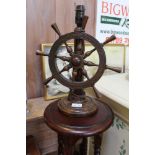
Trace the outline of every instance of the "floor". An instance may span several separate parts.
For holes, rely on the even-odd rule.
[[[57,152],[53,152],[53,153],[46,154],[49,155],[58,155],[58,153]]]
[[[58,155],[58,152],[55,152],[47,154],[48,155]],[[74,155],[81,155],[77,152],[75,152]]]
[[[48,155],[58,155],[58,152],[55,152],[47,154]]]

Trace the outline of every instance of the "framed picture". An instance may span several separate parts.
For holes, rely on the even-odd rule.
[[[124,45],[117,45],[109,44],[104,47],[106,53],[107,65],[116,67],[120,67],[123,71],[124,61],[125,63],[124,52]],[[69,88],[66,87],[61,84],[55,79],[54,79],[50,81],[46,87],[44,87],[44,96],[45,100],[48,100],[55,99],[63,97],[67,95],[69,91]],[[43,76],[43,80],[47,79],[47,78],[52,76],[51,73],[48,62],[48,57],[44,57],[46,56],[42,57],[42,62]],[[94,51],[89,57],[84,60],[91,61],[97,64],[99,63],[99,59],[97,51]],[[91,78],[96,72],[98,68],[99,67],[93,66],[85,66],[85,68],[87,71],[89,78]],[[65,46],[63,45],[61,45],[57,51],[58,55],[63,56],[69,56],[69,54],[68,54]],[[41,44],[41,49],[43,53],[47,54],[49,53],[52,46],[52,44]],[[59,70],[63,69],[62,68],[68,64],[68,62],[63,61],[59,59],[57,59],[57,65]],[[72,74],[72,69],[71,69],[67,72],[62,73],[63,75],[64,76],[69,79]],[[90,50],[94,48],[91,44],[87,43],[86,42],[85,51],[85,52]],[[115,72],[108,70],[106,70],[104,74],[104,75],[115,74]],[[68,43],[69,46],[73,48],[74,43]]]

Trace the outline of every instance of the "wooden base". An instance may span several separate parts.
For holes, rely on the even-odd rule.
[[[69,101],[67,97],[63,98],[60,101],[59,99],[58,106],[59,110],[63,113],[71,117],[83,117],[91,115],[97,112],[97,108],[96,101],[92,98],[87,96],[84,100],[74,101]]]
[[[58,151],[58,155],[75,155],[74,148],[76,143],[81,137],[82,139],[82,143],[80,145],[79,155],[87,155],[87,138],[85,137],[82,138],[82,137],[71,136],[65,135],[58,135],[58,144],[59,142]],[[98,135],[94,135],[94,155],[100,155],[100,149],[102,142],[102,135],[100,134],[96,134]]]
[[[59,145],[58,149],[59,155],[73,155],[74,149],[74,147],[77,141],[82,138],[83,140],[81,147],[80,147],[83,153],[80,154],[82,155],[86,155],[87,151],[87,137],[89,136],[93,136],[94,138],[94,155],[100,155],[100,152],[101,138],[100,134],[109,128],[113,122],[113,117],[114,119],[113,113],[110,107],[104,103],[96,99],[95,100],[98,109],[96,113],[93,115],[88,116],[84,117],[70,117],[61,112],[58,107],[59,100],[52,103],[47,107],[44,113],[44,117],[45,121],[50,128],[54,130],[58,133],[58,141]]]

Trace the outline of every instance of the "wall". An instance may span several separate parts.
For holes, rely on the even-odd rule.
[[[96,7],[93,7],[97,4],[95,0],[27,0],[26,3],[26,36],[26,60],[27,64],[26,69],[27,94],[27,98],[33,98],[43,96],[42,74],[41,67],[41,61],[40,57],[35,55],[36,49],[40,49],[40,45],[43,43],[51,43],[55,41],[57,37],[55,33],[51,28],[51,24],[56,22],[62,34],[64,34],[73,31],[73,30],[75,26],[74,22],[75,14],[75,5],[82,4],[86,5],[86,13],[89,17],[89,19],[86,28],[86,32],[89,33],[94,36],[95,34],[95,21]]]
[[[115,117],[113,124],[107,131],[103,133],[102,140],[101,151],[101,155],[129,155],[129,128],[128,124],[127,124],[120,118],[116,116]],[[93,138],[90,138],[89,143],[89,150],[88,154],[91,155],[93,155]]]

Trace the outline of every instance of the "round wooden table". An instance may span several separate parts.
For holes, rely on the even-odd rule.
[[[61,155],[73,155],[75,143],[81,138],[83,139],[82,143],[82,147],[80,155],[86,155],[87,151],[87,137],[92,136],[94,137],[94,155],[100,155],[100,149],[102,138],[101,133],[103,132],[110,127],[113,122],[114,115],[110,107],[106,104],[96,99],[98,109],[96,113],[90,116],[84,117],[70,117],[60,112],[57,105],[58,104],[58,100],[50,104],[45,110],[44,114],[44,118],[46,123],[51,129],[56,131],[58,134],[58,145],[59,143],[58,150],[58,154]]]

